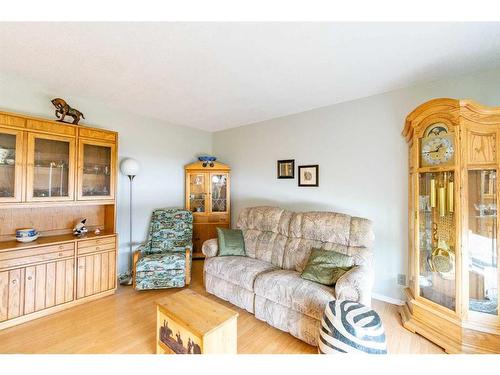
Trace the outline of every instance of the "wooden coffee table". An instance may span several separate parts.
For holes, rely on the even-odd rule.
[[[156,301],[157,309],[157,354],[220,354],[224,353],[237,354],[237,321],[238,313],[189,289],[185,289]]]

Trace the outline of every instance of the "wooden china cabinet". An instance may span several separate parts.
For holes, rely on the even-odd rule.
[[[489,108],[469,100],[435,99],[421,105],[408,115],[403,132],[409,146],[409,286],[406,290],[407,302],[401,311],[404,326],[411,331],[419,333],[442,347],[449,353],[500,353],[500,324],[498,292],[500,287],[497,206],[499,191],[497,175],[500,168],[500,108]]]
[[[116,268],[117,240],[115,220],[115,200],[117,132],[68,124],[19,114],[0,112],[0,329],[5,328],[82,303],[114,293],[116,286]],[[41,234],[37,240],[27,243],[17,242],[15,238],[16,229],[34,227]],[[72,235],[72,229],[79,218],[87,218],[88,234],[81,237]],[[100,234],[93,233],[97,227],[101,230]]]
[[[190,164],[185,167],[185,207],[193,213],[193,258],[204,258],[201,249],[204,241],[217,237],[216,227],[230,228],[230,168],[226,165],[218,162],[206,163],[200,162]]]

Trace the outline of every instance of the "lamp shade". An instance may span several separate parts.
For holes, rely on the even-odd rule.
[[[140,165],[139,165],[138,161],[132,158],[125,158],[121,163],[120,165],[120,169],[123,174],[129,176],[136,176],[138,173],[140,169]]]

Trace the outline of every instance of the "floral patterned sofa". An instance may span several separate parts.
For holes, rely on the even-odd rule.
[[[317,345],[322,314],[328,302],[332,300],[354,300],[370,307],[373,276],[371,247],[374,237],[370,220],[332,212],[310,212],[296,213],[275,207],[253,207],[243,209],[238,218],[237,227],[243,231],[247,256],[217,256],[218,250],[217,239],[212,239],[205,242],[202,250],[206,257],[204,267],[204,282],[207,291],[252,313],[259,319],[300,339],[312,345]],[[300,278],[312,248],[336,251],[353,257],[354,267],[340,278],[333,288]]]

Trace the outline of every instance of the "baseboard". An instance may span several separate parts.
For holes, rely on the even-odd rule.
[[[405,302],[402,300],[390,297],[376,293],[372,293],[372,298],[377,300],[385,302],[396,305],[404,305]]]

